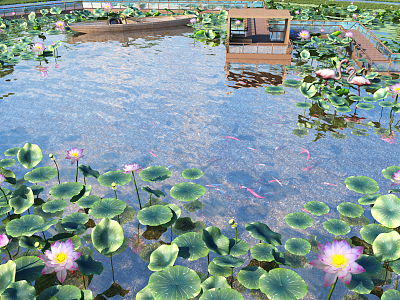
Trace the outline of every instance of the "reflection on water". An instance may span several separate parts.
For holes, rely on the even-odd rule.
[[[73,147],[84,148],[85,156],[80,162],[102,173],[112,170],[121,170],[124,165],[136,162],[145,167],[154,165],[169,166],[173,175],[167,181],[148,184],[137,178],[141,199],[149,196],[139,188],[145,186],[163,191],[167,195],[164,201],[176,204],[182,209],[182,216],[221,228],[223,234],[233,238],[234,232],[227,222],[232,218],[238,223],[238,238],[246,240],[252,245],[256,243],[244,229],[246,222],[260,221],[268,224],[272,230],[281,233],[283,242],[292,237],[310,238],[315,234],[322,243],[332,240],[321,224],[329,218],[340,218],[335,206],[344,201],[356,202],[359,196],[345,187],[344,181],[347,176],[365,175],[375,179],[385,190],[388,184],[381,174],[381,169],[397,164],[398,146],[380,138],[387,133],[379,128],[397,130],[398,114],[391,118],[389,108],[365,110],[345,114],[329,112],[324,114],[313,106],[308,112],[295,107],[295,103],[305,99],[298,89],[285,88],[286,94],[272,97],[264,92],[264,85],[278,84],[285,79],[300,79],[292,73],[285,73],[283,66],[258,65],[241,69],[233,65],[225,69],[225,46],[208,47],[200,43],[193,45],[193,41],[181,33],[150,38],[145,36],[109,37],[69,36],[58,50],[64,61],[58,61],[59,68],[54,68],[53,62],[42,62],[42,67],[49,67],[46,78],[34,73],[35,61],[21,62],[2,79],[0,95],[9,95],[1,99],[0,152],[31,142],[41,146],[45,159],[37,166],[53,166],[47,154],[52,153],[59,163],[62,182],[75,180],[75,168],[64,160],[67,150]],[[124,225],[124,233],[130,242],[127,250],[113,258],[116,281],[124,291],[130,291],[123,299],[135,299],[135,294],[146,286],[151,272],[138,254],[138,249],[154,242],[137,237],[137,219]],[[197,166],[205,175],[194,182],[206,186],[207,192],[201,199],[204,208],[194,214],[183,209],[183,204],[169,196],[170,187],[185,180],[181,176],[183,169]],[[285,223],[284,215],[299,211],[310,200],[325,201],[330,208],[329,216],[315,217],[314,226],[306,230],[294,230]],[[306,299],[325,299],[329,291],[323,287],[323,274],[303,263],[304,268],[295,269],[307,282],[309,292]],[[113,284],[109,260],[95,252],[95,259],[103,262],[104,270],[102,276],[94,276],[90,288],[101,294]],[[133,183],[118,187],[118,198],[138,209]],[[95,178],[87,178],[87,182],[92,185],[92,194],[109,198],[115,197],[112,189],[99,186]],[[202,259],[190,263],[180,258],[175,263],[189,266],[198,271],[207,273],[206,260]],[[293,134],[293,128],[300,122],[311,133],[298,136]],[[349,290],[339,283],[335,289],[335,298],[342,299]],[[233,88],[236,81],[245,81],[256,88]],[[12,169],[19,179],[27,171],[17,164]],[[346,237],[358,236],[360,227],[355,225]],[[169,243],[171,233],[169,228],[160,238]],[[336,139],[329,131],[347,135],[347,139]],[[47,196],[55,180],[43,184]],[[76,207],[69,205],[63,215],[76,211]],[[301,148],[309,150],[311,158],[307,160]],[[143,237],[146,227],[141,225],[139,235]],[[310,260],[315,259],[315,252],[306,256]],[[247,290],[244,299],[253,299]],[[50,43],[60,37],[49,36]],[[249,264],[249,256],[245,255],[245,265]],[[366,210],[365,216],[372,220],[370,213]],[[92,247],[90,243],[82,241],[82,245]],[[255,197],[251,190],[265,198]],[[366,91],[362,89],[361,96],[367,96]],[[285,251],[284,246],[278,246],[279,251]]]

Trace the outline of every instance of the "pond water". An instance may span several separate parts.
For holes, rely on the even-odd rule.
[[[137,179],[138,187],[149,186],[167,193],[165,200],[182,208],[182,217],[188,216],[209,226],[218,226],[224,235],[232,238],[236,234],[227,222],[232,218],[238,223],[238,237],[252,245],[257,243],[244,228],[246,222],[265,222],[272,230],[282,234],[282,242],[293,237],[310,238],[310,234],[316,235],[320,242],[332,241],[332,236],[324,230],[321,224],[329,218],[340,218],[335,206],[344,201],[356,203],[361,196],[347,189],[343,181],[349,176],[364,175],[376,180],[385,194],[391,183],[381,175],[382,169],[398,163],[399,150],[397,136],[393,144],[382,139],[367,122],[375,122],[375,127],[389,128],[389,108],[380,108],[377,104],[374,110],[356,110],[362,123],[348,122],[335,131],[348,135],[346,139],[333,138],[331,131],[317,132],[313,127],[303,139],[293,134],[299,120],[306,119],[311,123],[326,124],[329,116],[324,119],[294,106],[297,101],[304,101],[304,97],[298,89],[285,88],[285,95],[272,96],[265,93],[264,88],[268,84],[259,80],[259,88],[238,88],[246,78],[241,77],[241,64],[231,64],[230,71],[238,75],[226,77],[225,46],[209,47],[185,36],[192,30],[184,29],[165,36],[131,38],[126,35],[106,42],[100,37],[47,36],[45,44],[61,38],[64,44],[58,50],[63,60],[49,62],[47,76],[42,76],[34,69],[40,62],[24,61],[3,73],[0,86],[1,105],[0,154],[11,147],[21,147],[28,142],[40,145],[45,159],[37,166],[54,166],[47,154],[52,153],[58,162],[62,182],[75,181],[75,166],[65,159],[67,150],[73,147],[83,148],[85,156],[79,161],[102,174],[108,171],[122,170],[123,165],[137,162],[143,166],[168,166],[172,173],[170,178],[162,182],[151,184]],[[124,299],[135,299],[135,294],[146,286],[151,272],[144,261],[129,249],[113,258],[116,282],[129,292]],[[177,183],[187,181],[181,176],[182,170],[197,166],[205,175],[194,182],[204,185],[225,184],[217,187],[208,187],[205,195],[200,198],[204,205],[203,209],[195,213],[189,213],[182,207],[183,203],[169,196],[169,189]],[[285,214],[300,211],[307,201],[318,200],[327,203],[331,209],[328,216],[314,217],[314,226],[306,230],[294,230],[284,222]],[[326,299],[330,288],[323,288],[323,272],[306,264],[305,268],[294,269],[308,284],[308,294],[305,299]],[[104,270],[101,276],[95,276],[90,286],[95,295],[104,291],[113,283],[109,260],[95,252],[95,259],[103,259]],[[246,77],[258,78],[255,74],[278,78],[283,70],[281,66],[249,65]],[[133,182],[117,188],[118,198],[139,210]],[[93,185],[92,194],[110,198],[115,197],[112,189],[101,187],[94,178],[88,178],[87,183]],[[176,263],[188,266],[207,274],[207,258],[191,263],[179,258]],[[123,226],[125,237],[133,237],[137,232],[137,218]],[[342,299],[349,291],[339,282],[334,293],[334,299]],[[17,163],[12,169],[20,179],[26,171]],[[366,129],[369,136],[356,136],[350,132],[358,128]],[[354,226],[346,237],[359,236],[360,226]],[[265,198],[255,198],[248,190],[239,188],[239,184],[248,187]],[[44,182],[45,196],[56,183],[54,178],[50,184]],[[302,148],[309,150],[312,156],[308,162],[305,154],[299,154]],[[292,71],[288,71],[284,79],[299,79]],[[169,229],[160,239],[169,243],[170,233]],[[351,113],[337,113],[337,117],[349,116],[355,112],[353,103]],[[70,205],[64,212],[64,216],[78,209]],[[369,208],[365,207],[365,217],[373,221]],[[312,252],[306,256],[310,261],[316,258],[316,253]],[[395,115],[393,126],[399,121],[399,116]],[[247,291],[244,299],[253,299]],[[229,135],[240,140],[222,138]],[[145,199],[146,193],[140,191],[141,198]],[[361,88],[361,96],[367,96],[366,92]],[[249,261],[249,256],[245,255],[245,266]],[[279,251],[285,251],[283,246],[278,246]],[[141,225],[140,234],[146,229]],[[394,283],[385,287],[394,288]],[[156,242],[144,240],[146,244]],[[53,227],[49,232],[55,234]]]

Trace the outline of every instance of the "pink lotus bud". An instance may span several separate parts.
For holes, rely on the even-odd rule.
[[[5,247],[10,241],[7,236],[6,234],[2,234],[1,236],[0,234],[0,248]]]

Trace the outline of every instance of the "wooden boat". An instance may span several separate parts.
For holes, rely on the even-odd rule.
[[[133,31],[142,30],[153,30],[179,26],[184,26],[189,23],[191,18],[197,17],[193,15],[174,15],[172,16],[160,16],[152,17],[134,18],[130,18],[126,20],[127,24],[125,24],[125,20],[122,20],[122,24],[108,24],[107,20],[87,22],[83,22],[73,23],[68,24],[71,30],[78,32],[87,33],[94,33],[107,32],[112,33]]]

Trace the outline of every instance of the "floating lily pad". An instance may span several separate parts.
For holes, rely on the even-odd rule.
[[[400,82],[397,80],[385,80],[385,86],[391,86],[396,84]]]
[[[327,214],[329,212],[329,208],[325,203],[318,201],[310,201],[304,205],[304,209],[308,211],[312,214],[319,216]]]
[[[34,198],[32,190],[28,187],[23,185],[22,186],[17,189],[17,190],[13,191],[10,198],[9,199],[9,205],[13,207],[14,214],[21,214],[30,208],[34,203]]]
[[[382,101],[378,103],[381,107],[393,107],[394,105],[395,104],[389,101]]]
[[[30,169],[34,167],[42,160],[43,156],[42,152],[39,146],[30,143],[26,143],[23,148],[21,148],[18,152],[17,156],[18,160],[22,166],[28,169]]]
[[[384,233],[388,233],[394,231],[379,224],[370,224],[365,226],[360,230],[360,232],[361,236],[365,242],[370,243],[368,244],[373,244],[374,241],[379,234]]]
[[[155,298],[153,297],[151,292],[147,285],[145,288],[144,288],[136,294],[136,300],[155,300]]]
[[[179,248],[176,244],[172,244],[170,245],[163,245],[161,246],[151,253],[150,258],[150,263],[147,267],[152,271],[159,271],[163,270],[168,267],[173,265],[178,255]]]
[[[204,195],[206,191],[206,189],[201,185],[189,182],[183,182],[185,183],[180,183],[174,186],[170,191],[170,195],[174,198],[181,201],[193,201]]]
[[[210,262],[208,269],[209,273],[215,276],[221,276],[226,277],[230,275],[231,275],[231,271],[232,269],[231,267],[223,266],[216,265],[214,262]]]
[[[390,290],[386,290],[382,295],[381,300],[400,300],[400,292],[396,290],[392,289],[388,289]]]
[[[25,236],[21,237],[19,241],[19,245],[22,247],[33,250],[37,250],[40,246],[42,248],[45,246],[46,242],[40,236],[34,235],[29,237]]]
[[[158,181],[162,181],[170,177],[171,176],[171,172],[166,167],[160,166],[153,166],[143,169],[139,174],[139,175],[143,181],[148,181],[153,182]]]
[[[381,172],[386,179],[389,179],[394,182],[395,180],[392,178],[394,174],[395,173],[399,171],[400,171],[400,166],[391,166],[387,168],[382,170],[382,172]]]
[[[335,110],[338,112],[342,112],[342,113],[346,112],[350,112],[351,111],[350,107],[346,106],[342,106],[340,107],[335,107]]]
[[[229,239],[229,254],[236,257],[243,255],[244,255],[248,252],[249,248],[249,245],[245,242],[239,239],[237,239],[237,243],[234,238],[230,238],[232,239]]]
[[[274,246],[282,245],[281,244],[281,236],[280,234],[273,231],[265,224],[258,222],[254,222],[250,223],[246,223],[245,225],[245,229],[250,232],[251,236],[256,239],[262,240]]]
[[[67,202],[65,200],[61,199],[55,199],[47,202],[42,205],[42,210],[46,213],[54,213],[60,211],[61,211],[66,207],[68,206]]]
[[[379,194],[369,194],[362,197],[358,200],[358,203],[362,205],[367,205],[374,204],[376,201],[381,195]]]
[[[369,110],[369,109],[373,109],[375,106],[373,104],[367,103],[360,103],[356,105],[357,108]]]
[[[182,217],[177,219],[177,220],[172,228],[172,232],[177,235],[181,235],[188,232],[194,232],[201,233],[202,231],[205,227],[204,223],[200,221],[197,221],[193,222],[190,217]]]
[[[303,255],[303,256],[309,253],[311,249],[311,246],[309,242],[303,239],[299,238],[290,238],[292,239],[288,239],[285,244],[285,249],[289,251],[291,253],[297,255]]]
[[[400,200],[396,195],[391,194],[381,196],[376,200],[374,205],[371,209],[371,213],[375,220],[376,220],[383,225],[389,228],[395,228],[400,226]]]
[[[81,255],[75,262],[78,264],[79,270],[82,274],[88,276],[96,274],[97,275],[101,275],[101,274],[103,270],[103,265],[100,261],[96,261],[89,255]]]
[[[0,167],[3,167],[4,168],[13,166],[15,164],[15,160],[13,159],[3,159],[1,160],[0,161]]]
[[[25,280],[28,282],[31,282],[35,280],[41,276],[42,271],[45,266],[43,261],[38,257],[34,256],[24,256],[15,260],[16,266],[16,272],[15,279],[16,281]],[[3,296],[2,294],[2,298],[3,300]]]
[[[221,276],[212,276],[208,278],[203,282],[202,281],[201,285],[203,292],[208,291],[206,290],[221,288],[230,288],[230,287],[225,278]]]
[[[270,270],[267,274],[262,275],[259,281],[260,286],[260,290],[264,293],[270,298],[277,300],[300,299],[307,295],[307,286],[303,279],[299,275],[293,271],[288,269],[280,268]]]
[[[374,256],[362,255],[358,260],[357,258],[357,263],[363,267],[365,271],[361,274],[368,275],[374,275],[378,274],[381,270],[382,269],[382,265],[380,261],[375,258]]]
[[[0,284],[0,293],[2,294],[11,283],[15,282],[15,278],[16,266],[15,262],[11,260],[10,259],[7,263],[3,264],[0,265],[0,274],[2,274]]]
[[[303,81],[291,79],[287,79],[289,80],[285,80],[283,81],[283,85],[284,87],[295,88],[299,88],[301,86],[302,82]]]
[[[244,259],[239,258],[231,256],[224,256],[222,257],[217,257],[213,259],[213,262],[217,265],[223,267],[228,267],[235,268],[239,267],[244,263]]]
[[[70,201],[71,203],[75,203],[80,199],[83,197],[89,196],[90,193],[92,189],[91,185],[83,185],[83,187],[81,191],[76,195],[72,197]]]
[[[241,269],[238,274],[237,278],[242,285],[249,289],[258,289],[259,287],[259,280],[261,276],[267,274],[267,272],[263,269],[259,267],[255,266],[248,266],[246,267]]]
[[[339,220],[335,219],[331,219],[327,221],[326,220],[323,224],[323,227],[330,233],[335,235],[336,236],[340,235],[344,235],[350,232],[350,227],[346,222]]]
[[[132,206],[128,205],[127,204],[123,212],[118,216],[114,216],[112,219],[116,221],[120,220],[119,221],[119,225],[123,225],[132,220],[134,217],[136,213],[136,209],[135,211]]]
[[[71,198],[74,196],[79,194],[83,187],[84,186],[80,183],[76,182],[70,182],[66,183],[62,183],[57,185],[50,190],[50,195],[54,197],[55,198]]]
[[[61,224],[64,229],[68,231],[79,231],[87,228],[83,225],[88,222],[89,218],[90,217],[86,214],[81,213],[79,212],[75,212],[77,213],[72,213],[66,216],[62,219]]]
[[[165,227],[169,227],[173,225],[177,220],[180,216],[181,214],[181,210],[177,205],[173,204],[168,204],[165,206],[169,207],[173,215],[170,221],[166,223],[161,225],[161,226]]]
[[[216,227],[212,226],[210,226],[203,230],[202,238],[208,249],[220,255],[227,255],[229,252],[229,240],[226,236],[222,235],[220,229]]]
[[[169,266],[162,271],[158,271],[150,276],[148,285],[154,298],[157,300],[186,300],[195,297],[199,293],[201,289],[200,284],[201,282],[199,277],[196,272],[186,267],[180,266]]]
[[[259,261],[265,261],[270,262],[274,260],[274,256],[272,255],[272,251],[277,251],[277,249],[275,246],[268,244],[264,243],[260,243],[251,247],[251,256]]]
[[[179,236],[173,240],[172,244],[176,244],[179,248],[178,256],[191,261],[195,260],[208,255],[209,251],[206,245],[202,239],[200,234],[193,232],[189,232]]]
[[[12,236],[13,237],[26,236],[30,236],[36,233],[35,228],[38,227],[44,223],[44,219],[38,216],[34,215],[25,215],[21,217],[22,218],[11,220],[8,224],[7,222],[6,228],[7,234]]]
[[[343,202],[337,206],[338,211],[343,215],[347,217],[354,218],[360,217],[363,213],[364,211],[362,207],[356,204],[348,202]]]
[[[302,268],[304,268],[307,263],[309,262],[307,258],[305,256],[292,254],[289,252],[287,251],[279,254],[283,254],[283,258],[285,259],[286,264],[283,265],[289,265],[291,269]]]
[[[200,169],[196,168],[190,168],[192,169],[187,169],[182,172],[182,176],[186,179],[197,179],[202,177],[203,176],[203,172]]]
[[[281,86],[269,86],[265,87],[265,93],[272,95],[281,95],[285,93],[284,88]]]
[[[199,200],[195,200],[195,201],[185,204],[183,206],[186,210],[190,212],[194,212],[199,210],[203,208],[203,203],[200,201]]]
[[[158,190],[154,190],[149,187],[142,187],[143,188],[140,188],[148,193],[153,195],[158,198],[162,196],[166,197],[165,196],[165,195],[162,191]]]
[[[205,291],[203,295],[198,299],[200,300],[212,300],[216,299],[223,300],[244,300],[243,296],[237,291],[228,287],[230,288],[216,288],[209,290]]]
[[[303,102],[298,102],[294,105],[298,108],[302,108],[306,109],[311,107],[312,105],[311,103]]]
[[[367,276],[363,274],[352,274],[352,278],[351,281],[348,286],[348,289],[355,292],[362,294],[369,294],[372,290],[374,288],[374,284],[371,279]]]
[[[94,248],[100,253],[104,255],[108,255],[112,253],[118,249],[123,244],[124,240],[124,236],[123,231],[121,226],[118,222],[111,220],[108,218],[104,218],[93,230],[91,235]]]
[[[42,186],[37,185],[33,185],[31,186],[30,187],[31,191],[32,189],[33,195],[38,195],[45,190],[44,189]]]
[[[47,181],[55,177],[58,173],[56,169],[51,167],[39,167],[29,172],[24,175],[24,179],[30,182],[34,183]]]
[[[57,299],[61,300],[74,299],[81,299],[82,292],[79,288],[72,285],[64,285],[66,286],[59,285],[55,285],[57,286],[52,286],[44,290],[37,298],[37,300]]]
[[[372,103],[378,101],[379,99],[372,97],[363,97],[363,101],[370,103]]]
[[[286,223],[293,228],[298,229],[305,229],[313,225],[313,219],[304,213],[302,212],[294,212],[296,213],[291,213],[287,215],[286,214],[285,221]]]
[[[47,213],[43,211],[42,205],[39,205],[33,209],[33,213],[43,218],[43,219],[56,218],[61,218],[63,214],[63,211],[58,211],[54,213]]]
[[[376,193],[379,189],[378,183],[374,180],[368,177],[364,176],[350,176],[352,177],[347,177],[344,183],[345,183],[347,188],[354,191],[358,193],[367,194]]]
[[[77,205],[82,208],[90,208],[94,207],[95,203],[102,200],[101,199],[101,198],[95,195],[91,195],[89,196],[83,197],[76,202]]]
[[[372,245],[373,250],[375,258],[381,261],[392,261],[396,260],[400,258],[400,234],[395,231],[387,233],[382,233],[377,236]]]
[[[13,147],[15,148],[11,148],[5,151],[4,154],[6,156],[15,156],[19,153],[17,152],[22,148],[18,147]]]
[[[97,219],[104,218],[111,218],[118,215],[122,214],[127,204],[123,201],[112,198],[105,198],[101,200],[96,202],[93,207],[89,210],[89,214],[93,216],[93,217]]]
[[[90,166],[83,165],[79,165],[78,169],[80,173],[81,173],[86,177],[91,177],[98,178],[100,175],[98,171],[94,170],[92,170]]]
[[[350,96],[349,99],[353,101],[363,101],[364,99],[364,97],[356,96]]]
[[[2,299],[4,300],[25,299],[36,299],[36,291],[34,287],[30,285],[27,281],[23,280],[15,282],[14,282],[10,284],[7,288],[1,295]]]
[[[132,177],[130,174],[123,173],[122,171],[110,171],[106,173],[101,175],[97,178],[97,179],[100,185],[106,187],[111,187],[113,182],[117,185],[124,185],[131,181]]]
[[[154,243],[142,246],[140,252],[140,257],[145,261],[148,263],[150,263],[150,256],[152,252],[156,249],[161,246],[161,244],[157,242]]]
[[[137,219],[139,220],[141,224],[145,225],[156,226],[164,224],[168,222],[172,219],[173,215],[170,208],[166,206],[159,205],[155,205],[148,208],[145,208],[139,211],[137,215]]]

